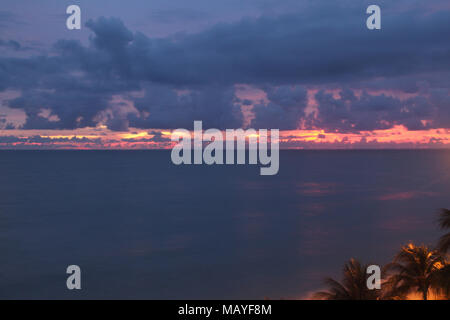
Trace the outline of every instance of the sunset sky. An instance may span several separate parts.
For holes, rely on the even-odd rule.
[[[446,0],[351,1],[263,0],[232,0],[222,1],[200,0],[133,0],[125,3],[121,0],[70,1],[50,0],[3,0],[0,12],[0,149],[42,148],[111,149],[171,148],[170,131],[179,128],[192,129],[194,120],[203,120],[203,128],[231,129],[236,128],[281,129],[281,148],[450,148],[450,2]],[[377,3],[382,9],[382,30],[367,30],[366,25],[366,7]],[[66,29],[66,7],[77,3],[82,9],[82,30]]]

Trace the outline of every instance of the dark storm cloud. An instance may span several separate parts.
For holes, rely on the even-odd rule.
[[[304,13],[288,15],[272,18],[245,19],[235,24],[220,24],[204,32],[175,39],[151,39],[138,34],[128,48],[129,56],[128,62],[135,66],[134,75],[139,78],[163,83],[178,84],[194,84],[217,83],[225,84],[242,83],[323,83],[339,81],[353,81],[376,77],[389,77],[420,72],[428,72],[450,68],[449,52],[450,45],[447,40],[450,36],[449,13],[437,13],[426,16],[396,15],[384,16],[383,30],[377,32],[369,31],[361,22],[361,16],[350,10],[334,7],[330,9],[325,8],[321,16]]]
[[[253,126],[261,127],[294,129],[302,119],[306,105],[306,86],[355,88],[364,84],[372,88],[401,90],[408,93],[421,93],[422,89],[440,91],[432,95],[423,95],[407,100],[400,100],[383,95],[375,96],[366,93],[357,98],[351,90],[343,91],[343,97],[336,99],[321,90],[317,96],[319,119],[306,119],[311,127],[318,126],[331,130],[366,130],[387,128],[395,124],[403,124],[412,129],[424,128],[420,120],[430,120],[444,126],[443,119],[449,119],[448,111],[441,111],[448,99],[450,60],[450,12],[446,10],[423,13],[417,10],[388,10],[383,14],[382,31],[369,31],[365,26],[365,6],[346,2],[346,6],[324,2],[300,12],[271,17],[249,18],[233,23],[223,23],[198,33],[161,38],[150,38],[139,32],[133,33],[117,18],[103,18],[88,21],[86,25],[93,33],[88,47],[75,40],[61,40],[56,43],[51,55],[22,58],[0,58],[0,91],[8,88],[22,91],[21,97],[8,101],[8,106],[23,109],[28,116],[24,128],[59,129],[95,126],[99,119],[98,114],[111,108],[111,99],[116,95],[127,95],[137,111],[130,113],[110,111],[106,124],[113,130],[125,130],[129,127],[152,128],[190,128],[194,120],[203,120],[205,127],[230,128],[243,125],[239,105],[250,105],[248,100],[241,101],[236,98],[233,85],[243,83],[262,88],[267,93],[268,103],[255,103]],[[144,96],[140,98],[130,97],[129,91],[144,91]],[[42,117],[41,109],[50,109],[50,117]]]
[[[251,127],[256,128],[274,128],[290,130],[298,128],[299,120],[304,114],[304,110],[307,104],[307,92],[304,87],[299,86],[293,87],[284,85],[276,88],[270,87],[265,88],[269,102],[267,105],[262,103],[255,105],[253,109],[255,116],[251,123]]]
[[[3,47],[15,50],[19,50],[21,49],[21,45],[17,41],[11,40],[5,41],[0,39],[0,47]]]
[[[427,125],[420,121],[433,118],[434,107],[426,98],[418,96],[404,100],[387,96],[383,94],[374,96],[368,94],[364,91],[360,97],[357,97],[353,91],[346,89],[341,92],[339,97],[335,97],[331,94],[321,91],[317,93],[315,97],[318,104],[318,109],[319,113],[317,119],[311,116],[311,123],[318,128],[324,128],[330,131],[340,131],[338,132],[373,130],[378,129],[388,129],[395,125],[400,124],[404,125],[411,130],[428,129]]]
[[[141,112],[140,118],[133,114],[129,116],[130,126],[142,128],[183,128],[192,129],[194,120],[202,120],[204,128],[218,128],[220,129],[240,127],[242,123],[242,114],[240,110],[240,101],[234,96],[234,89],[230,87],[212,86],[193,88],[185,92],[177,92],[177,90],[163,86],[146,87],[146,94],[143,98],[135,99],[135,107]],[[142,116],[144,113],[149,113],[148,117]]]
[[[76,41],[59,40],[54,47],[59,56],[51,57],[34,57],[23,59],[5,58],[1,60],[0,83],[1,88],[23,89],[22,95],[8,102],[9,107],[22,109],[28,114],[24,129],[73,129],[78,127],[95,126],[95,119],[99,112],[108,109],[110,101],[114,95],[144,88],[146,92],[144,97],[134,101],[138,111],[151,113],[151,117],[131,115],[127,117],[120,113],[113,113],[106,122],[110,129],[120,131],[127,130],[128,125],[145,128],[157,127],[161,128],[190,127],[194,120],[202,119],[207,124],[220,128],[241,126],[242,116],[236,102],[232,88],[201,86],[189,89],[187,93],[179,94],[173,85],[142,85],[145,80],[136,76],[136,69],[140,68],[130,56],[130,49],[136,54],[139,49],[139,39],[143,35],[136,35],[137,39],[128,31],[120,20],[100,18],[97,22],[89,21],[86,25],[96,33],[91,39],[91,47],[85,47]],[[50,121],[39,114],[43,108],[51,110],[51,115],[58,117],[59,121]]]
[[[155,131],[149,131],[148,133],[152,135],[153,135],[152,140],[152,141],[157,142],[171,142],[171,140],[170,136],[163,135],[161,132]]]

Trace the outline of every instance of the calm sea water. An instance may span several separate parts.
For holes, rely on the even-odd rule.
[[[436,226],[436,209],[450,206],[450,151],[282,151],[280,155],[280,170],[277,176],[260,176],[258,166],[173,166],[168,151],[0,151],[0,298],[146,298],[153,299],[304,298],[312,291],[322,287],[321,281],[324,276],[338,276],[344,262],[352,256],[366,262],[382,264],[390,260],[401,244],[408,242],[431,244],[440,236]],[[80,265],[82,272],[82,291],[66,290],[66,267],[72,264]]]

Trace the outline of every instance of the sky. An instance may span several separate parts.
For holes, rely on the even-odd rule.
[[[179,128],[192,129],[194,120],[201,120],[204,128],[232,129],[236,128],[281,129],[281,148],[307,149],[362,148],[450,148],[450,3],[446,0],[351,1],[301,0],[193,0],[188,2],[179,0],[91,0],[87,1],[35,0],[3,0],[0,12],[0,149],[38,148],[59,149],[124,149],[171,148],[170,131]],[[82,30],[68,30],[66,8],[73,4],[81,6]],[[366,9],[371,3],[381,7],[381,30],[368,30]]]

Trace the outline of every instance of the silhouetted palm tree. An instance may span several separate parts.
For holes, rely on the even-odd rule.
[[[437,291],[441,293],[450,298],[450,265],[447,263],[440,271],[438,275],[438,280],[441,288]],[[450,230],[450,209],[441,208],[439,215],[439,226],[444,230]],[[445,254],[449,251],[450,247],[450,231],[442,236],[439,241],[437,246],[440,251]]]
[[[378,295],[378,290],[369,290],[367,286],[367,278],[368,276],[366,272],[368,266],[363,266],[360,262],[352,258],[350,261],[345,264],[343,271],[343,277],[341,283],[331,278],[327,278],[323,281],[328,287],[327,291],[318,292],[313,295],[313,299],[332,300],[376,300]]]
[[[446,230],[450,230],[450,210],[446,209],[441,209],[439,216],[439,224],[442,229]],[[438,248],[441,252],[446,253],[450,248],[450,232],[447,232],[449,233],[443,235],[440,239],[438,243]]]
[[[393,262],[389,264],[385,267],[385,271],[389,276],[383,285],[383,299],[400,299],[405,298],[407,294],[415,292],[421,293],[424,300],[428,299],[428,293],[431,288],[440,288],[439,282],[440,282],[439,272],[445,265],[445,260],[438,251],[434,251],[423,245],[417,246],[411,244],[403,246],[395,258]]]
[[[450,264],[447,264],[441,268],[437,273],[436,278],[436,292],[441,294],[448,298],[449,300],[450,296]]]

